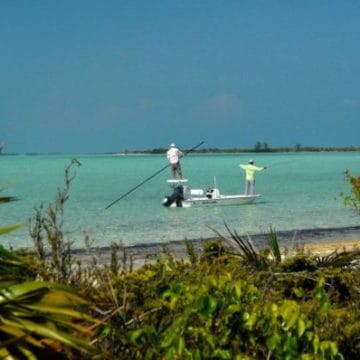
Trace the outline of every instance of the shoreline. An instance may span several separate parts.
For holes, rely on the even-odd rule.
[[[350,226],[352,227],[332,228],[322,228],[295,230],[276,231],[280,247],[282,249],[286,248],[291,251],[297,249],[302,249],[306,252],[310,252],[315,255],[327,255],[336,250],[351,250],[360,246],[360,226]],[[165,252],[171,254],[176,260],[187,259],[186,243],[191,244],[197,253],[201,252],[204,243],[211,241],[220,237],[214,237],[203,239],[187,239],[167,242],[165,243],[143,243],[135,245],[120,247],[118,253],[120,259],[124,250],[125,250],[127,258],[131,258],[134,268],[138,268],[149,263],[153,262],[158,258],[164,255]],[[104,247],[96,247],[88,249],[81,248],[72,250],[72,255],[85,263],[89,263],[93,257],[96,257],[98,264],[109,264],[111,256],[111,246]],[[266,247],[268,234],[259,233],[257,234],[239,234],[243,237],[250,237],[252,243],[258,250]],[[228,245],[232,242],[228,234],[221,234],[226,238]]]
[[[258,154],[291,153],[313,153],[326,152],[330,153],[337,152],[342,152],[346,153],[353,152],[360,152],[360,147],[349,146],[347,147],[329,147],[305,146],[298,149],[293,148],[295,147],[280,147],[270,148],[267,150],[259,150],[252,148],[238,148],[234,149],[224,148],[215,148],[191,151],[194,154],[200,155],[243,154]],[[159,149],[135,150],[128,151],[92,152],[67,153],[69,152],[18,152],[10,153],[4,152],[0,152],[0,156],[75,156],[102,156],[106,155],[115,156],[130,156],[159,155],[163,156],[166,154],[167,148],[163,148]]]

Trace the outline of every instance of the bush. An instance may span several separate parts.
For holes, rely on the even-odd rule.
[[[344,171],[345,179],[351,186],[351,190],[350,194],[346,194],[343,192],[340,193],[340,196],[343,197],[344,205],[349,207],[352,208],[358,212],[360,212],[360,176],[355,176],[351,175],[350,171],[348,169]]]

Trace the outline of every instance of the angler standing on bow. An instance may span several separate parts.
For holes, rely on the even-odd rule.
[[[266,166],[260,167],[254,165],[254,161],[250,159],[247,165],[240,164],[239,167],[246,171],[246,179],[245,194],[248,195],[254,195],[255,193],[255,172],[260,171],[267,169],[267,167]]]

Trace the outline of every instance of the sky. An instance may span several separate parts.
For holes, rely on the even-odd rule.
[[[0,0],[0,143],[4,141],[7,153],[95,153],[166,148],[174,142],[181,148],[190,148],[203,140],[205,148],[252,148],[257,141],[266,142],[270,147],[295,146],[360,146],[360,1],[344,0],[250,0],[23,0]]]

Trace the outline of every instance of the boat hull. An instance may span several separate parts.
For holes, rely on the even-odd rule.
[[[198,206],[225,205],[233,205],[248,204],[254,202],[254,200],[261,196],[259,193],[254,195],[221,195],[220,197],[216,198],[199,197],[195,198],[189,198],[182,201],[183,207]]]
[[[254,202],[254,200],[261,196],[260,194],[246,195],[247,194],[226,195],[222,195],[217,187],[211,188],[206,190],[202,189],[192,189],[185,184],[189,181],[186,179],[172,179],[167,181],[168,185],[173,189],[173,193],[169,196],[166,196],[163,200],[163,205],[167,207],[180,207],[186,208],[194,206],[204,206],[235,205],[248,204]]]

